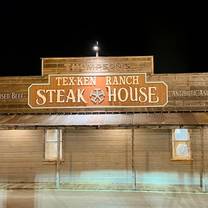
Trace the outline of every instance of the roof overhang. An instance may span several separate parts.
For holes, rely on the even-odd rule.
[[[27,114],[21,115],[17,114],[9,115],[0,115],[0,128],[27,127],[61,127],[70,126],[68,127],[77,126],[129,126],[162,125],[160,126],[167,125],[197,126],[202,125],[208,125],[208,113],[204,112],[205,113],[146,113],[114,114],[63,114],[59,115],[55,114],[51,115],[40,114],[33,115],[35,114]]]

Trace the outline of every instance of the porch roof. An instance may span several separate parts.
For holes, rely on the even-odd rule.
[[[56,127],[63,126],[125,126],[148,125],[208,125],[208,113],[204,112],[202,113],[146,113],[116,114],[59,114],[61,115],[55,114],[50,115],[42,114],[24,114],[0,115],[0,127],[30,127],[49,126],[53,127],[58,126]]]

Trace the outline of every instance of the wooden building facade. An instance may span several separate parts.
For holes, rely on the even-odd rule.
[[[117,189],[140,190],[197,191],[208,192],[208,73],[182,74],[153,74],[153,56],[140,57],[47,58],[42,59],[42,76],[32,77],[0,77],[0,186],[20,184],[24,186],[81,189]]]

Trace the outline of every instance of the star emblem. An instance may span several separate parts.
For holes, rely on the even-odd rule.
[[[93,103],[98,104],[102,103],[104,101],[105,95],[104,91],[102,89],[98,88],[93,90],[92,90],[90,94],[90,98]]]

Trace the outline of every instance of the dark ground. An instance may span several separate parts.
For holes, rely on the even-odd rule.
[[[140,207],[145,208],[182,208],[186,207],[191,208],[204,208],[208,207],[208,194],[179,193],[139,192],[122,192],[100,191],[71,191],[63,190],[65,191],[45,190],[36,191],[30,190],[11,190],[9,191],[0,191],[0,208],[58,208],[56,207],[65,208],[136,208]]]

